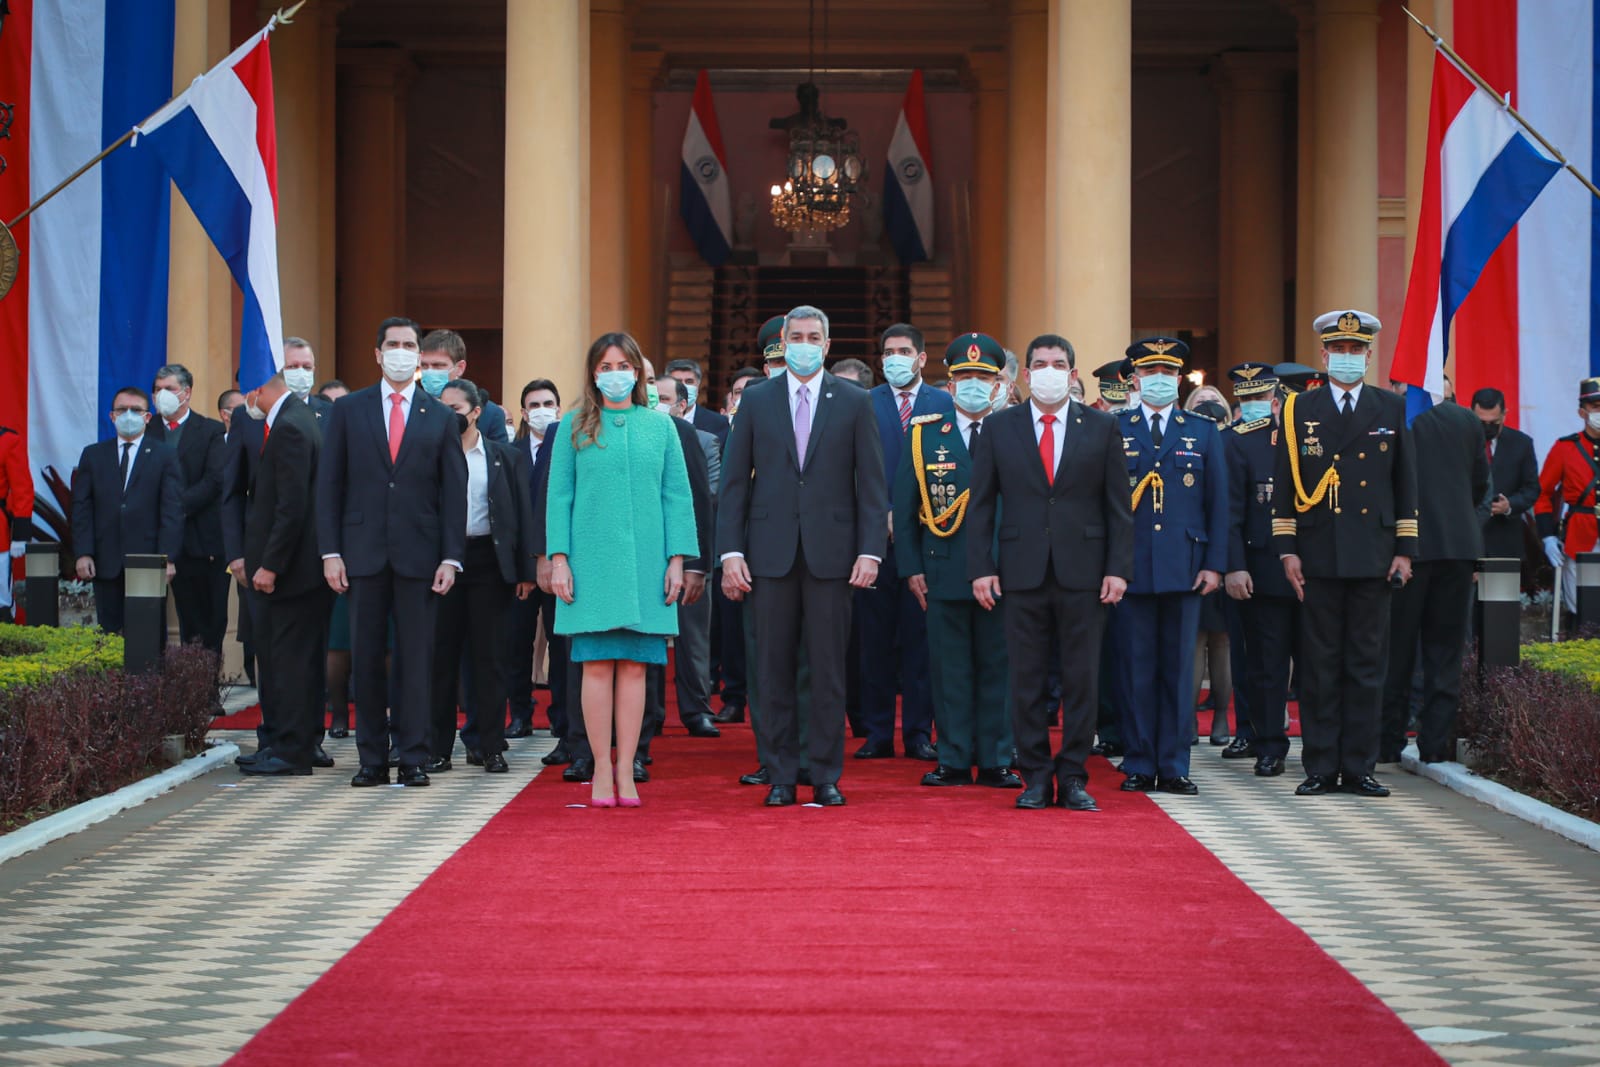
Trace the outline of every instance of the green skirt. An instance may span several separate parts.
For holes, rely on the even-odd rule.
[[[666,661],[666,636],[647,634],[621,629],[602,632],[574,634],[570,636],[569,659],[574,662],[624,660],[653,665],[664,665]]]

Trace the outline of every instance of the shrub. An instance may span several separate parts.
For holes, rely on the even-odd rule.
[[[1557,644],[1543,643],[1525,645],[1522,649],[1522,658],[1525,664],[1541,669],[1566,675],[1588,683],[1592,687],[1600,690],[1600,639],[1563,641]]]
[[[122,638],[90,627],[29,627],[0,623],[0,692],[18,685],[41,682],[61,673],[82,669],[100,672],[122,666],[124,652]]]

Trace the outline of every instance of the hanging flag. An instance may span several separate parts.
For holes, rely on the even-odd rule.
[[[890,143],[885,173],[883,213],[886,227],[902,264],[931,260],[934,249],[934,195],[931,171],[931,155],[928,138],[922,72],[918,70],[913,73]]]
[[[707,71],[702,69],[698,75],[682,147],[680,186],[680,213],[703,259],[714,268],[727,260],[732,247],[732,224],[731,197],[722,139],[712,98]]]
[[[1428,141],[1418,235],[1390,379],[1408,384],[1408,417],[1414,416],[1442,397],[1452,318],[1475,287],[1487,263],[1562,166],[1542,150],[1496,97],[1480,88],[1441,51],[1435,54]],[[1503,365],[1510,367],[1515,353],[1502,353]],[[1463,391],[1477,386],[1468,380],[1456,383]]]
[[[68,477],[84,445],[115,434],[109,416],[116,389],[130,384],[148,389],[156,369],[167,361],[170,186],[158,160],[119,150],[14,229],[21,260],[14,287],[0,303],[0,424],[26,436],[30,468],[39,492],[39,537],[66,538],[49,520],[52,494],[41,473],[47,466]],[[172,96],[175,0],[122,3],[105,0],[52,0],[48,3],[12,3],[0,23],[0,219],[10,220]]]
[[[239,386],[247,391],[260,385],[277,372],[282,360],[282,324],[276,240],[277,161],[272,82],[268,40],[271,22],[139,127],[134,147],[149,149],[162,161],[231,272],[243,295],[239,358]]]

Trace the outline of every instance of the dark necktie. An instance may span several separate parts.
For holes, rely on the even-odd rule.
[[[1162,444],[1163,438],[1162,421],[1162,417],[1159,413],[1152,416],[1151,429],[1151,436],[1153,445],[1159,448]]]
[[[1343,394],[1342,401],[1342,414],[1347,418],[1352,412],[1352,394],[1348,391]]]
[[[124,442],[122,445],[122,452],[119,466],[122,488],[126,491],[130,461],[130,453],[132,446],[132,442]]]

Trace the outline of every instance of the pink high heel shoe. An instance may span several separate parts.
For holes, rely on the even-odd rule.
[[[614,792],[612,796],[606,797],[598,797],[591,795],[589,806],[595,808],[610,808],[618,806],[619,800],[615,793],[616,786],[615,771],[614,769],[613,782]]]
[[[620,768],[614,772],[614,785],[615,799],[617,807],[637,808],[642,806],[642,798],[636,796],[631,798],[620,795]]]

